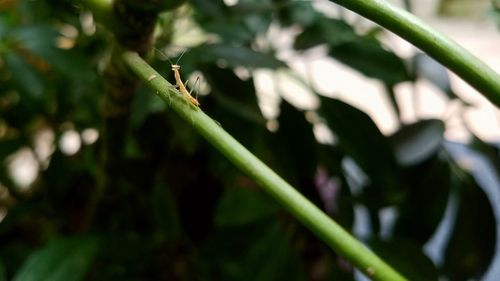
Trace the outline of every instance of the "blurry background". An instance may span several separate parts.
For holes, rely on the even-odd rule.
[[[307,197],[412,280],[493,280],[500,275],[500,257],[496,256],[500,212],[498,140],[500,135],[498,110],[468,85],[405,41],[329,1],[242,0],[210,1],[116,1],[114,10],[107,10],[108,1],[14,0],[0,3],[0,280],[364,280],[361,275],[317,239],[259,190],[258,186],[236,170],[125,69],[119,58],[119,45],[141,52],[171,83],[170,63],[186,50],[179,63],[185,80],[202,82],[194,86],[203,110]],[[408,10],[453,39],[495,69],[500,70],[498,26],[500,22],[498,2],[464,0],[428,1],[390,1],[394,4]]]

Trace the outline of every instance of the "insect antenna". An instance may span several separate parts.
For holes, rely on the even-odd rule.
[[[154,50],[161,54],[161,56],[167,59],[171,66],[172,65],[174,64],[172,62],[169,58],[164,52],[159,49],[155,47],[153,47]]]
[[[177,65],[180,60],[187,50],[188,49],[185,49],[178,58],[175,64]]]

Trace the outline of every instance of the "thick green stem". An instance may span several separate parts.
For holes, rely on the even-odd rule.
[[[395,33],[416,46],[450,69],[476,89],[486,97],[494,104],[500,107],[500,75],[493,70],[476,57],[453,41],[426,24],[413,15],[401,9],[392,6],[384,0],[330,0],[365,17]]]
[[[211,119],[199,108],[191,104],[136,53],[130,52],[125,52],[123,58],[133,71],[169,105],[209,142],[242,171],[257,183],[295,217],[340,255],[344,257],[373,280],[407,280],[352,236],[323,212],[303,196],[245,148],[223,129],[221,125]]]

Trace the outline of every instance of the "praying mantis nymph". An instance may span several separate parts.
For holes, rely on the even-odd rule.
[[[167,58],[171,65],[171,68],[174,73],[174,77],[176,82],[175,87],[187,100],[189,103],[198,108],[200,104],[198,100],[191,95],[192,90],[188,91],[186,86],[188,81],[186,81],[186,83],[183,82],[180,75],[180,66],[178,63],[186,51],[184,50],[181,54],[177,60],[175,64]],[[166,57],[165,54],[158,49],[154,48],[157,51]]]
[[[171,64],[171,68],[174,73],[174,77],[176,82],[175,86],[176,90],[177,88],[181,94],[186,98],[188,102],[197,107],[200,105],[199,101],[191,95],[192,90],[188,91],[186,86],[188,81],[186,81],[186,83],[183,82],[180,75],[180,66],[178,63],[180,59],[181,59],[185,52],[184,50],[177,60],[175,64],[167,58]],[[157,51],[164,55],[161,51],[155,48]]]
[[[175,80],[176,82],[175,86],[188,101],[195,106],[199,106],[200,104],[198,100],[191,95],[191,92],[188,92],[188,91],[180,76],[180,65],[176,64],[171,64],[171,68],[174,73]],[[187,85],[187,80],[186,83]]]

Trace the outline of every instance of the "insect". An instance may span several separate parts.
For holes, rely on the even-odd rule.
[[[193,105],[197,107],[200,105],[199,101],[191,95],[191,94],[193,90],[189,91],[188,91],[186,86],[188,81],[186,81],[186,83],[183,82],[180,75],[180,66],[178,63],[180,59],[181,59],[185,52],[184,50],[177,60],[175,64],[173,63],[169,60],[171,64],[171,69],[174,73],[174,77],[176,82],[175,86],[184,97]]]
[[[176,64],[171,64],[171,68],[174,73],[174,76],[176,81],[176,85],[175,85],[184,97],[188,99],[193,105],[198,106],[200,105],[199,101],[191,95],[192,89],[189,93],[188,91],[182,80],[180,76],[180,65]],[[187,83],[189,81],[186,81],[186,85]]]

